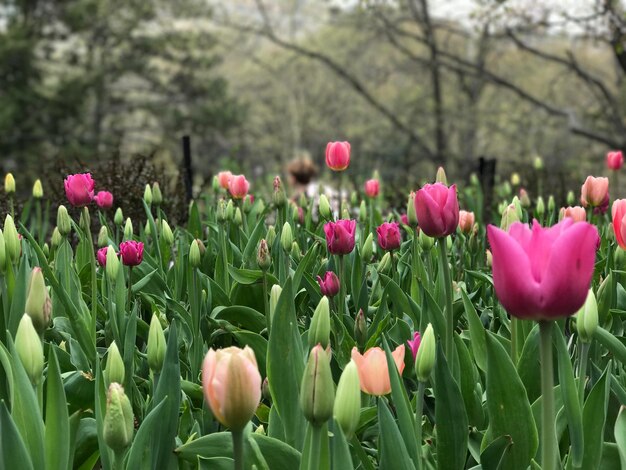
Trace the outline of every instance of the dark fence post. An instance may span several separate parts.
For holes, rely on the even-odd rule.
[[[185,188],[187,204],[193,199],[192,184],[193,186],[193,177],[192,162],[190,140],[190,136],[186,135],[182,137],[183,153],[183,177]]]
[[[483,157],[479,157],[479,174],[483,195],[483,218],[485,225],[491,222],[493,198],[493,194],[495,183],[496,159],[487,159]]]

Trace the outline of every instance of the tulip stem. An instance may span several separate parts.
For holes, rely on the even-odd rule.
[[[271,329],[271,323],[270,310],[268,293],[268,289],[267,272],[263,270],[263,290],[264,304],[266,320],[267,333],[269,338],[270,333]]]
[[[359,459],[361,463],[363,468],[367,470],[375,470],[373,465],[371,461],[364,450],[361,443],[355,434],[352,439],[352,446]]]
[[[344,255],[338,255],[339,259],[338,267],[339,271],[339,283],[340,287],[338,303],[338,315],[341,322],[343,323],[343,317],[345,309],[346,293],[345,286],[346,282],[345,275],[345,262]]]
[[[310,437],[311,443],[309,449],[308,462],[307,470],[316,470],[320,468],[320,461],[322,433],[322,427],[317,426],[310,424],[311,433]]]
[[[511,357],[514,365],[517,366],[518,358],[517,343],[518,343],[517,339],[518,321],[515,317],[511,316],[510,324],[511,342]]]
[[[233,444],[234,470],[244,470],[244,458],[243,435],[243,430],[233,431],[235,430],[231,431]]]
[[[453,303],[452,280],[448,262],[446,238],[438,238],[439,244],[440,261],[444,279],[444,283],[446,302],[445,315],[446,313],[447,326],[445,348],[447,360],[452,362],[452,354],[454,346],[454,328]]]
[[[578,368],[579,388],[579,396],[581,407],[584,403],[584,394],[586,378],[588,357],[589,353],[590,345],[589,343],[583,342],[579,338],[579,343],[580,351]]]
[[[424,395],[426,383],[422,381],[418,381],[418,389],[416,399],[416,409],[415,426],[417,442],[418,458],[421,464],[417,467],[421,469],[422,440],[422,422],[424,399]]]
[[[552,340],[552,321],[539,321],[540,333],[541,382],[542,394],[542,470],[556,470],[556,433],[554,408],[553,375]]]

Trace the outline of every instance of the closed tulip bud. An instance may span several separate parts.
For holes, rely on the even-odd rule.
[[[148,206],[150,207],[151,206],[153,201],[153,197],[151,188],[149,184],[146,184],[144,191],[143,199]]]
[[[236,199],[242,199],[248,194],[249,188],[249,183],[244,175],[233,175],[230,179],[228,185],[228,189],[232,197]]]
[[[418,226],[417,214],[415,208],[415,198],[416,192],[411,192],[408,199],[407,208],[407,220],[409,226],[414,228]]]
[[[521,188],[519,192],[519,197],[520,203],[523,208],[528,208],[532,205],[531,204],[530,198],[527,192],[524,188]]]
[[[521,182],[521,178],[519,174],[520,173],[515,172],[511,174],[510,181],[511,185],[516,186],[518,186]]]
[[[357,367],[355,362],[351,360],[345,368],[339,380],[337,388],[333,412],[334,416],[347,438],[350,439],[356,430],[360,421],[361,401],[361,386]]]
[[[189,253],[189,262],[192,268],[196,268],[200,266],[201,262],[201,258],[200,251],[197,241],[194,239],[191,243]]]
[[[450,237],[446,237],[445,241],[446,243],[446,247],[449,252],[452,248],[452,238]]]
[[[512,188],[509,182],[507,181],[505,181],[502,185],[502,194],[503,194],[508,197],[511,193],[512,195]]]
[[[268,270],[272,264],[272,258],[270,255],[270,249],[265,239],[262,239],[259,243],[259,248],[256,253],[256,261],[260,269],[264,272]]]
[[[63,237],[67,237],[71,230],[71,220],[67,210],[65,206],[59,205],[57,212],[57,227],[60,233]]]
[[[368,217],[367,211],[367,207],[365,201],[361,201],[359,209],[358,219],[360,223],[364,224],[367,223],[367,215]]]
[[[292,247],[290,251],[290,255],[294,260],[299,261],[300,261],[301,257],[301,253],[300,248],[296,240],[292,243]]]
[[[270,322],[272,322],[275,311],[280,297],[282,293],[282,289],[280,285],[274,284],[271,289],[270,294],[270,299],[269,303],[270,311]]]
[[[318,344],[311,351],[304,373],[300,390],[300,405],[306,419],[314,426],[320,427],[333,416],[334,397],[334,385],[330,365],[330,359],[324,348]]]
[[[436,182],[441,183],[442,183],[447,186],[447,177],[444,168],[440,166],[437,171],[436,176]]]
[[[422,231],[420,231],[418,238],[419,243],[423,251],[430,251],[434,245],[434,238],[428,236]]]
[[[514,223],[520,221],[520,218],[514,205],[510,204],[505,210],[502,216],[500,228],[508,232],[509,227]]]
[[[298,205],[303,208],[307,208],[309,205],[309,201],[306,196],[305,193],[301,193],[299,198]]]
[[[124,240],[131,240],[133,237],[134,231],[132,221],[130,218],[127,218],[125,223],[124,230]]]
[[[149,221],[146,221],[146,223],[144,227],[144,234],[148,237],[152,236],[151,235],[151,229]]]
[[[162,237],[166,244],[171,246],[174,242],[174,236],[172,231],[167,221],[166,220],[162,220],[161,225],[161,231]]]
[[[97,241],[99,249],[100,248],[108,246],[108,240],[109,236],[107,227],[108,226],[104,225],[100,228]]]
[[[389,252],[387,252],[382,258],[379,263],[377,268],[378,272],[383,274],[387,274],[391,271],[392,265],[391,256]]]
[[[150,324],[147,346],[147,355],[149,368],[155,374],[160,372],[164,362],[166,351],[166,341],[162,326],[156,314],[153,314]]]
[[[289,253],[292,247],[293,241],[292,229],[289,223],[285,222],[282,229],[281,234],[281,245],[283,249],[286,253]]]
[[[86,233],[90,231],[91,229],[91,219],[88,208],[85,206],[81,212],[80,214],[79,223],[80,228]]]
[[[540,195],[537,200],[536,207],[536,212],[539,217],[543,217],[543,216],[545,212],[545,206],[543,198]]]
[[[38,199],[44,198],[43,197],[43,189],[42,184],[40,179],[37,179],[34,184],[33,187],[32,192],[33,198]]]
[[[271,402],[272,399],[271,390],[269,386],[269,381],[267,377],[263,380],[261,388],[262,388],[262,395],[264,399]]]
[[[487,249],[486,252],[486,266],[490,268],[492,267],[493,263],[493,257],[491,251]]]
[[[323,296],[315,310],[313,315],[308,333],[308,340],[309,348],[312,349],[315,345],[320,344],[325,349],[329,347],[330,343],[330,310],[328,297]]]
[[[625,269],[626,271],[626,251],[622,249],[619,246],[615,249],[614,254],[614,259],[615,269],[624,271]],[[0,262],[0,267],[2,264],[0,260]]]
[[[274,185],[273,201],[276,207],[281,208],[286,204],[287,200],[280,176],[276,176],[274,180],[273,187]]]
[[[551,196],[550,194],[548,201],[548,210],[550,214],[554,213],[556,206],[555,199],[552,194]]]
[[[226,206],[226,220],[231,221],[234,219],[235,211],[235,207],[233,201],[231,200],[233,199],[229,200]]]
[[[221,188],[220,181],[217,175],[215,175],[212,180],[212,188],[214,192],[218,192],[220,189]]]
[[[233,222],[236,227],[240,227],[241,226],[243,222],[243,218],[242,213],[239,207],[238,206],[235,210],[234,216],[233,218]]]
[[[216,214],[216,218],[219,223],[224,223],[227,219],[227,212],[226,208],[227,208],[226,202],[224,199],[220,199],[217,206]]]
[[[244,197],[243,202],[243,212],[248,215],[251,211],[254,203],[254,197],[249,194]]]
[[[459,228],[461,232],[467,235],[471,233],[475,224],[475,214],[470,211],[461,210],[459,213]]]
[[[13,177],[12,173],[8,173],[5,175],[4,186],[5,194],[10,195],[14,194],[16,190],[16,186],[14,177]]]
[[[350,153],[351,147],[348,141],[342,142],[328,142],[325,154],[327,167],[334,171],[342,171],[348,168],[350,161]]]
[[[360,309],[355,319],[354,336],[357,344],[362,348],[364,347],[367,341],[368,337],[368,330],[367,323],[364,312]]]
[[[55,250],[60,246],[63,240],[63,237],[60,232],[58,228],[59,227],[55,227],[52,234],[51,239],[52,248]]]
[[[44,279],[42,271],[40,267],[35,267],[32,271],[30,278],[27,297],[25,307],[25,311],[31,318],[33,324],[38,333],[42,334],[47,327],[50,321],[52,310],[52,303]]]
[[[157,207],[161,205],[162,203],[163,198],[161,190],[158,182],[154,182],[152,186],[152,200],[153,202]]]
[[[15,347],[18,356],[32,384],[36,385],[41,381],[44,364],[44,355],[41,340],[32,322],[31,318],[28,314],[24,314],[18,326],[15,338]]]
[[[480,180],[476,173],[472,172],[470,175],[470,183],[472,186],[479,187],[480,185]]]
[[[273,246],[276,239],[276,234],[275,227],[271,224],[268,228],[266,235],[266,239],[269,246]]]
[[[369,233],[368,237],[366,239],[363,244],[361,252],[361,258],[364,263],[369,263],[373,255],[374,243],[373,238],[373,234]]]
[[[120,266],[120,261],[117,254],[112,246],[109,245],[107,248],[105,269],[107,278],[110,283],[114,283],[116,281]]]
[[[15,226],[13,219],[11,215],[7,214],[5,219],[4,226],[4,235],[6,251],[6,254],[9,260],[13,263],[17,263],[21,255],[21,243],[20,238]]]
[[[570,190],[570,192],[569,190],[566,197],[566,201],[569,206],[574,206],[576,201],[575,197],[574,192]]]
[[[121,208],[117,208],[114,215],[114,224],[121,227],[123,225],[124,221],[124,216]]]
[[[0,272],[3,272],[6,265],[7,256],[6,255],[6,246],[3,232],[0,228]]]
[[[540,156],[536,156],[534,159],[533,164],[534,168],[539,171],[543,169],[544,168],[544,164],[543,160]]]
[[[415,360],[415,370],[418,380],[422,382],[426,382],[430,376],[434,366],[436,353],[436,341],[432,325],[429,323],[421,338],[420,345]]]
[[[104,443],[118,454],[124,451],[132,442],[134,430],[134,418],[131,404],[122,387],[119,383],[110,383],[108,391],[106,409],[104,420],[103,433]]]
[[[325,220],[331,220],[332,218],[332,214],[329,201],[326,195],[322,194],[319,198],[319,213],[321,217]]]
[[[591,289],[590,289],[584,304],[578,312],[576,316],[576,325],[581,341],[588,343],[591,341],[597,329],[599,321],[598,314],[598,307],[595,295]]]
[[[300,221],[300,215],[298,206],[294,203],[291,204],[291,209],[292,219],[295,221]]]
[[[42,250],[46,258],[48,258],[50,253],[50,248],[48,244],[49,243],[44,243]],[[0,269],[1,271],[1,267]]]
[[[107,353],[106,367],[104,371],[104,378],[107,385],[114,383],[124,383],[125,375],[125,368],[123,360],[114,340],[109,347]]]
[[[516,196],[514,196],[512,200],[512,204],[515,208],[518,219],[521,220],[523,217],[523,211],[520,199]]]

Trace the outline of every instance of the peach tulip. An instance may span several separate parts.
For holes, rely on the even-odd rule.
[[[461,210],[459,213],[459,229],[465,234],[469,234],[474,226],[475,220],[475,214],[469,211]]]
[[[380,347],[369,348],[362,356],[356,347],[354,347],[351,354],[352,360],[356,363],[360,380],[361,390],[366,393],[371,395],[382,396],[391,392],[391,387],[387,361],[385,353]],[[401,344],[392,353],[395,363],[400,374],[402,374],[405,366],[404,361],[405,349],[405,345]]]
[[[568,217],[572,219],[576,222],[586,221],[586,212],[583,207],[577,206],[572,207],[562,208],[563,218]]]
[[[581,188],[581,202],[584,207],[590,206],[595,207],[602,206],[605,201],[608,202],[609,179],[605,177],[598,177],[588,176]]]

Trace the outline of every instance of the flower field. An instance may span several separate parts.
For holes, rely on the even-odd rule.
[[[50,227],[42,215],[46,188],[37,180],[29,201],[18,201],[13,175],[6,175],[3,195],[9,202],[0,236],[0,468],[21,469],[350,469],[416,470],[421,469],[626,469],[626,200],[609,198],[609,178],[590,176],[561,210],[549,194],[530,197],[514,175],[497,187],[496,207],[482,210],[483,190],[475,177],[466,185],[449,184],[442,168],[432,182],[409,194],[406,208],[388,207],[384,197],[385,182],[376,177],[359,183],[360,191],[291,199],[279,176],[271,189],[226,171],[215,176],[213,187],[190,204],[186,224],[171,226],[161,205],[166,197],[157,183],[146,186],[143,201],[146,222],[126,219],[111,194],[86,172],[65,178],[66,204],[56,208],[56,226]],[[351,159],[349,142],[331,142],[326,149],[326,165],[342,189]],[[620,152],[610,152],[606,161],[613,191],[624,161]]]

